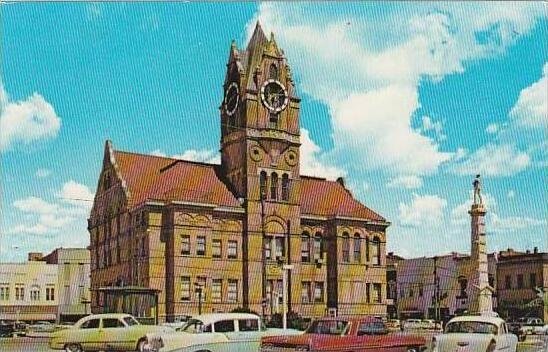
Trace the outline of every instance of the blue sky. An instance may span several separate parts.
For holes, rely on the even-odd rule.
[[[487,217],[488,244],[489,250],[538,248],[548,251],[546,209],[548,66],[546,5],[542,3],[340,3],[204,3],[18,3],[1,5],[2,45],[0,148],[2,163],[2,201],[0,251],[1,260],[23,260],[28,251],[48,251],[59,246],[80,246],[88,244],[86,222],[101,163],[104,140],[111,139],[117,149],[173,156],[218,163],[219,115],[225,66],[232,38],[243,48],[258,18],[267,31],[272,31],[288,57],[301,99],[302,173],[334,178],[343,174],[355,196],[393,222],[388,231],[388,249],[408,257],[469,250],[469,209],[473,174],[482,173],[489,211]]]

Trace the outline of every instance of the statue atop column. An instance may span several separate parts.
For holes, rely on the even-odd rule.
[[[474,205],[483,205],[483,203],[481,193],[481,185],[480,174],[477,174],[476,177],[473,182],[474,191],[473,202]]]

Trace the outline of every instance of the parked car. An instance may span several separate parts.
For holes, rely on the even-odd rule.
[[[147,334],[148,344],[144,347],[149,351],[174,351],[181,352],[202,351],[219,352],[242,351],[258,351],[262,336],[303,334],[301,330],[287,329],[265,328],[260,317],[254,314],[242,313],[213,313],[196,316],[190,319],[186,325],[174,332],[161,334]]]
[[[98,314],[85,317],[79,320],[72,328],[64,329],[54,332],[50,338],[49,345],[51,349],[63,349],[68,352],[95,351],[100,351],[104,350],[113,351],[122,351],[135,350],[143,352],[147,333],[162,332],[169,332],[172,328],[147,325],[141,325],[132,315],[115,313],[117,314]]]
[[[0,337],[10,337],[14,336],[15,329],[14,328],[14,324],[10,322],[0,322]]]
[[[543,320],[539,318],[530,317],[528,318],[522,318],[519,322],[519,328],[518,332],[520,336],[522,336],[530,334],[544,334],[544,324]]]
[[[51,333],[55,331],[56,329],[55,324],[52,323],[48,321],[38,321],[29,326],[29,331],[30,330],[34,332],[47,333]]]
[[[412,329],[421,329],[423,325],[422,326],[422,321],[419,319],[408,319],[403,322],[403,328],[407,330]]]
[[[381,320],[371,317],[327,317],[313,321],[304,334],[297,336],[264,337],[261,342],[261,352],[287,351],[341,352],[382,351],[399,352],[417,352],[426,350],[426,340],[422,337],[399,333],[391,334],[386,334],[386,326],[379,330],[379,325],[385,325]]]
[[[14,335],[17,336],[26,336],[27,334],[28,327],[26,323],[18,321],[14,323]]]
[[[508,327],[504,320],[499,317],[483,315],[475,316],[462,316],[453,318],[447,323],[443,334],[437,335],[432,339],[432,352],[476,351],[486,351],[493,352],[497,351],[516,352],[518,340],[516,336],[508,331]]]
[[[166,326],[176,329],[183,327],[188,321],[191,317],[192,316],[186,315],[176,316],[173,322],[167,322],[162,324],[162,326]]]

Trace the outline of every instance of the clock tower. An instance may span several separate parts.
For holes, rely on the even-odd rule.
[[[298,234],[300,226],[299,104],[290,70],[283,52],[278,46],[272,33],[268,39],[258,22],[245,51],[238,49],[234,41],[231,45],[224,85],[224,95],[221,107],[221,161],[223,173],[227,183],[236,197],[244,199],[247,218],[244,244],[247,255],[244,271],[249,277],[243,279],[245,284],[262,282],[262,290],[244,289],[244,303],[259,309],[262,301],[267,299],[272,291],[272,282],[277,282],[278,277],[270,277],[269,265],[278,265],[291,262],[291,256],[286,249],[295,248],[290,243],[290,234]]]

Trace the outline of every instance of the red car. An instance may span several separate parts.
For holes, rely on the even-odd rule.
[[[303,335],[289,336],[277,336],[263,337],[261,341],[261,352],[294,351],[303,352],[314,351],[329,352],[333,351],[342,352],[380,351],[385,352],[420,352],[426,350],[426,339],[422,337],[398,333],[394,334],[389,334],[383,322],[379,319],[371,317],[337,317],[335,318],[324,318],[313,321]]]

